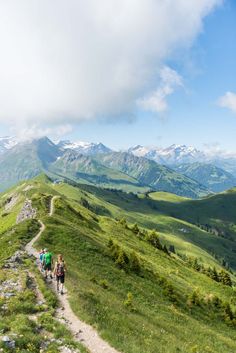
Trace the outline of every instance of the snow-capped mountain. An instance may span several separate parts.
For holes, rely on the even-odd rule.
[[[159,154],[163,160],[165,160],[167,164],[192,163],[197,161],[200,162],[206,161],[207,157],[205,153],[200,151],[193,147],[192,146],[180,145],[179,145],[174,144],[169,147],[159,150]]]
[[[16,138],[14,137],[4,136],[6,137],[0,137],[0,154],[3,153],[8,150],[15,146],[18,142]]]
[[[145,147],[139,145],[129,149],[128,152],[140,157],[141,156],[150,159],[154,160],[160,164],[173,165],[185,163],[202,162],[206,161],[207,157],[205,153],[198,150],[192,146],[180,145],[174,144],[166,148],[150,147]]]
[[[68,140],[62,140],[64,141],[60,141],[57,145],[62,149],[70,149],[74,150],[79,153],[87,155],[93,155],[101,153],[108,153],[112,151],[112,150],[103,144],[101,143],[94,143],[84,142],[80,141],[72,142]]]

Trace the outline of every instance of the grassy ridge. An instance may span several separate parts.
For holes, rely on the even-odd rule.
[[[61,184],[54,187],[57,191],[68,195],[57,199],[55,205],[55,215],[51,218],[45,218],[47,227],[38,244],[39,248],[48,244],[55,254],[62,252],[65,256],[69,268],[68,281],[72,307],[79,316],[96,327],[104,338],[108,340],[123,352],[139,353],[144,352],[167,352],[193,352],[197,351],[208,352],[233,352],[236,348],[234,341],[234,330],[224,322],[224,314],[206,303],[208,298],[213,295],[219,297],[222,301],[230,303],[234,309],[234,290],[212,280],[205,275],[197,272],[190,268],[181,260],[167,255],[161,251],[155,249],[145,240],[139,238],[132,230],[125,227],[111,217],[95,214],[92,208],[99,205],[112,214],[122,214],[121,209],[111,200],[110,206],[103,200],[87,191]],[[134,251],[140,260],[142,272],[138,275],[128,269],[120,269],[115,263],[108,246],[111,237],[123,250],[128,255]],[[188,301],[196,290],[201,300],[201,304],[192,306]],[[210,255],[202,250],[198,249],[205,261]],[[131,292],[131,305],[127,304],[127,296]],[[83,198],[89,202],[83,207]],[[120,205],[128,201],[120,199]],[[137,204],[140,200],[135,197]],[[134,209],[139,207],[134,205]]]
[[[49,179],[38,178],[20,187],[17,192],[26,197],[23,187],[31,185],[27,190],[27,196],[31,199],[46,227],[38,243],[38,248],[48,246],[55,254],[63,252],[68,266],[67,286],[70,293],[70,301],[74,311],[83,319],[93,325],[105,339],[124,353],[152,353],[161,352],[165,353],[184,352],[236,352],[235,335],[235,319],[232,311],[236,310],[236,296],[234,288],[216,282],[203,273],[196,271],[181,257],[173,254],[169,255],[153,246],[148,239],[152,228],[157,229],[162,244],[174,244],[178,253],[196,257],[206,266],[216,267],[218,272],[221,268],[220,263],[211,253],[209,248],[215,245],[220,257],[221,252],[232,253],[228,245],[228,239],[214,235],[200,228],[190,216],[194,214],[194,204],[199,202],[181,198],[164,193],[139,196],[125,193],[99,189],[91,186],[83,185],[76,187],[66,184],[51,184]],[[59,196],[55,201],[55,212],[52,218],[48,216],[49,205],[52,195]],[[135,269],[132,263],[134,254],[138,261]],[[134,223],[139,225],[140,232],[135,231]],[[179,213],[179,217],[174,217],[173,212]],[[127,222],[120,221],[125,215]],[[214,203],[214,197],[207,200]],[[201,200],[204,204],[207,199]]]

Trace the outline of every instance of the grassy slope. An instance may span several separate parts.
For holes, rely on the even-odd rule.
[[[126,217],[129,222],[138,224],[143,227],[157,230],[162,240],[168,245],[173,244],[179,253],[202,258],[203,262],[212,264],[217,262],[214,259],[215,254],[220,260],[224,258],[229,263],[231,267],[236,268],[236,262],[234,254],[235,243],[231,240],[214,235],[203,230],[193,223],[197,223],[198,209],[206,216],[209,202],[209,209],[213,208],[212,214],[216,211],[221,215],[220,211],[222,207],[220,202],[217,202],[218,206],[212,207],[211,202],[212,198],[205,199],[198,201],[183,198],[166,193],[152,193],[149,198],[142,196],[138,197],[134,195],[120,192],[114,192],[101,190],[90,186],[80,186],[86,192],[91,203],[102,205],[107,211],[107,213],[119,218]],[[72,187],[68,185],[61,184],[55,187],[60,192],[75,199],[80,199],[83,195],[81,190]],[[204,216],[203,223],[209,222],[209,218]],[[202,209],[201,203],[205,203],[205,209]],[[230,204],[226,207],[234,209]],[[226,208],[225,216],[229,213]],[[224,227],[228,227],[227,222]],[[232,218],[234,216],[232,209]],[[181,230],[186,230],[186,233]]]
[[[187,306],[188,297],[195,290],[199,291],[201,297],[205,298],[213,294],[228,302],[234,307],[235,290],[217,283],[206,276],[187,267],[181,260],[154,249],[147,241],[140,239],[129,229],[125,228],[113,218],[125,216],[132,222],[139,221],[140,225],[150,228],[158,228],[163,239],[177,242],[180,249],[189,248],[188,252],[202,258],[204,263],[217,264],[214,258],[199,246],[193,244],[195,239],[189,239],[189,233],[185,234],[177,231],[181,226],[189,227],[193,238],[202,236],[201,242],[206,241],[209,234],[186,222],[165,215],[160,207],[159,202],[178,206],[190,201],[163,194],[159,195],[160,201],[154,201],[155,209],[152,200],[118,192],[106,191],[87,186],[76,188],[66,184],[52,185],[42,178],[23,184],[18,191],[24,196],[23,188],[30,184],[33,188],[27,191],[27,195],[33,202],[46,226],[46,230],[38,243],[38,247],[47,246],[55,253],[62,252],[65,256],[69,270],[67,281],[71,297],[71,303],[75,312],[86,321],[92,323],[100,332],[104,338],[108,340],[124,353],[153,353],[158,351],[163,353],[182,352],[236,352],[235,329],[223,322],[222,313],[218,313],[210,306]],[[127,272],[118,268],[111,257],[107,244],[110,237],[116,241],[128,254],[133,250],[138,254],[142,268],[140,276],[131,271]],[[178,303],[174,306],[163,284],[161,278],[173,286]],[[56,194],[60,196],[55,202],[55,213],[53,217],[47,217],[50,196]],[[129,291],[133,294],[133,309],[123,305]],[[84,199],[88,201],[87,208],[83,207]],[[170,201],[164,202],[165,196]],[[186,237],[185,242],[180,237]]]
[[[182,164],[173,168],[179,173],[181,173],[199,182],[204,185],[213,192],[220,192],[231,188],[236,185],[236,180],[234,176],[226,171],[211,164],[199,163],[195,163],[191,164]]]
[[[0,298],[0,334],[6,335],[15,340],[16,346],[14,351],[22,353],[39,353],[41,344],[47,342],[49,347],[43,352],[57,353],[61,352],[57,341],[49,341],[52,339],[56,340],[60,338],[64,344],[73,347],[77,347],[81,353],[87,351],[84,347],[79,344],[75,343],[71,334],[65,327],[54,318],[54,311],[57,304],[57,300],[55,296],[48,287],[36,267],[26,255],[22,258],[23,263],[18,265],[14,270],[2,267],[6,260],[19,250],[35,236],[39,230],[39,223],[35,220],[25,221],[16,226],[16,217],[18,213],[23,205],[25,198],[29,196],[25,188],[30,185],[34,186],[33,192],[48,192],[52,193],[54,191],[42,182],[49,181],[42,176],[38,181],[34,181],[26,183],[22,183],[17,187],[10,190],[0,196],[0,287],[7,282],[20,283],[22,290],[3,289],[1,287]],[[45,299],[44,304],[39,304],[35,293],[31,286],[35,284],[29,276],[29,271],[37,280],[37,284]],[[9,197],[19,195],[16,204],[7,213],[5,209],[6,201]],[[39,214],[45,215],[45,206],[44,199],[41,194],[40,202],[36,202],[38,207]],[[6,348],[0,339],[0,350],[4,352],[12,352],[12,350]],[[3,295],[3,291],[15,294],[8,298]]]
[[[98,197],[80,189],[61,184],[53,187],[55,191],[65,195],[56,200],[54,217],[44,217],[47,228],[38,244],[39,247],[47,245],[56,253],[61,252],[65,255],[69,270],[68,279],[68,287],[71,294],[71,303],[74,309],[82,318],[91,323],[99,330],[103,337],[107,339],[119,349],[125,352],[159,352],[219,352],[225,351],[234,352],[236,348],[234,340],[234,329],[223,323],[221,318],[213,313],[211,309],[204,307],[189,308],[186,304],[187,296],[192,293],[197,288],[204,298],[212,292],[224,300],[231,301],[235,294],[233,290],[219,284],[187,267],[182,261],[170,257],[155,249],[145,241],[137,238],[131,230],[125,228],[110,217],[97,215],[82,206],[80,202],[81,198],[85,198],[90,202],[90,206],[97,207],[97,212],[105,212],[104,207],[112,214],[117,215],[123,212],[112,200],[110,204]],[[107,245],[110,237],[116,240],[128,253],[133,249],[140,256],[142,267],[142,276],[130,272],[126,272],[117,268],[109,254]],[[166,278],[174,287],[178,300],[178,305],[173,305],[158,280],[159,276]],[[132,292],[134,311],[127,308],[124,304],[128,292]],[[198,247],[199,252],[204,259],[214,262],[212,258]],[[127,204],[127,200],[120,200],[121,204]],[[131,218],[139,214],[135,211]],[[104,289],[104,281],[109,288]],[[140,199],[134,198],[138,204]],[[139,208],[134,203],[134,209]]]
[[[188,196],[193,198],[197,198],[208,194],[210,192],[205,187],[194,180],[177,173],[169,168],[158,164],[156,162],[124,152],[112,152],[112,153],[97,155],[95,158],[107,166],[126,173],[138,180],[145,185],[150,185],[155,190],[163,190],[175,193],[182,196]]]

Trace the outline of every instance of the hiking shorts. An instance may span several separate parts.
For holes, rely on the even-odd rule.
[[[61,276],[56,275],[56,278],[57,282],[64,284],[65,280],[65,275],[59,275]]]
[[[47,271],[51,271],[52,269],[52,268],[51,264],[45,264],[44,267],[45,272],[47,269]]]

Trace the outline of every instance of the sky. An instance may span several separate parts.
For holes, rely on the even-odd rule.
[[[0,1],[0,43],[1,47],[0,68],[0,135],[17,135],[22,139],[47,135],[55,139],[67,139],[101,142],[115,149],[123,149],[137,144],[144,145],[167,146],[173,144],[181,144],[192,145],[200,149],[236,151],[236,64],[236,2],[232,0],[114,0],[87,0],[86,4],[81,0],[50,0],[24,0],[20,2],[16,0]]]

